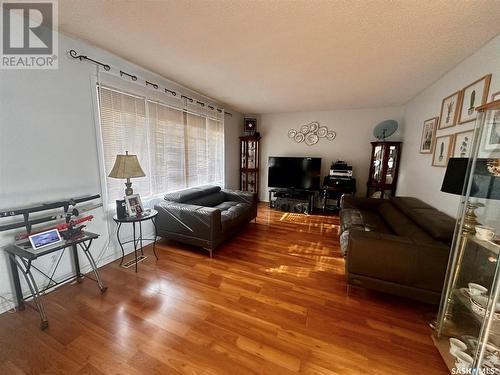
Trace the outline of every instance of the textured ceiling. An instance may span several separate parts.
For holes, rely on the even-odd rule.
[[[239,0],[197,1],[187,0],[163,1],[59,0],[60,28],[65,32],[87,41],[246,113],[262,113],[330,109],[369,108],[403,104],[500,32],[500,0],[484,0],[328,1],[243,1]]]

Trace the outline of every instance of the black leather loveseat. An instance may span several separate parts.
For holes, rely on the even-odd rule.
[[[435,304],[439,303],[448,261],[450,246],[453,236],[455,225],[454,219],[416,198],[410,197],[397,197],[386,200],[345,196],[342,199],[340,238],[341,247],[346,257],[346,276],[349,285],[355,285]]]
[[[225,240],[257,216],[257,198],[255,194],[241,191],[223,190],[217,186],[203,186],[183,190],[166,194],[163,201],[154,206],[158,213],[156,224],[158,235],[164,237],[204,248],[212,255],[213,250]]]

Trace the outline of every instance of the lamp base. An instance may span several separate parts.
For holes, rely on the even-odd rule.
[[[127,182],[124,184],[126,185],[125,194],[127,196],[133,195],[132,183],[131,184],[130,179],[127,179]]]

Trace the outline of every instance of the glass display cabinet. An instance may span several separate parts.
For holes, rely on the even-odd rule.
[[[395,195],[400,161],[401,149],[401,142],[396,142],[377,141],[371,142],[372,146],[371,160],[370,163],[369,179],[367,183],[367,197],[379,198],[383,199]]]
[[[240,137],[240,190],[252,192],[258,194],[259,184],[259,150],[260,136],[251,135],[249,136],[244,136]]]
[[[455,230],[441,302],[433,338],[435,344],[452,374],[500,374],[500,281],[499,269],[500,235],[500,99],[477,108],[478,113],[475,124],[470,158],[451,158],[443,182],[442,191],[452,192],[454,186],[461,197]]]

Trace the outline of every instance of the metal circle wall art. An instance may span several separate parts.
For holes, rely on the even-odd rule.
[[[300,132],[304,134],[306,134],[310,132],[310,129],[309,124],[305,124],[307,125],[302,125],[300,129]]]
[[[319,127],[318,131],[318,135],[320,138],[324,138],[327,134],[328,132],[328,128],[324,126],[320,127]]]
[[[336,131],[330,130],[325,126],[321,126],[316,120],[312,122],[307,124],[302,125],[299,130],[293,129],[288,130],[288,138],[293,139],[298,143],[302,143],[303,142],[309,146],[317,144],[320,138],[324,138],[329,141],[333,141],[336,137]]]
[[[300,132],[295,135],[294,140],[298,143],[299,143],[303,142],[305,137],[303,133]]]
[[[317,134],[313,133],[309,133],[306,135],[305,142],[307,145],[311,146],[315,144],[319,141],[319,138]]]
[[[327,132],[326,137],[327,140],[332,141],[336,138],[336,132],[331,130]]]

